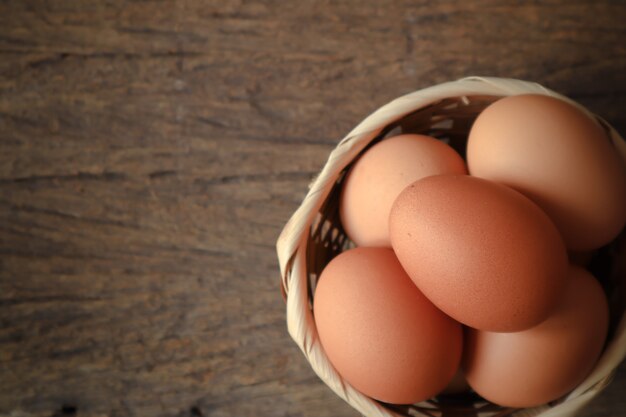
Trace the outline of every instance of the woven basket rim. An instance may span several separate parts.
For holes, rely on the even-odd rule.
[[[392,411],[354,389],[334,370],[320,344],[308,300],[306,253],[310,229],[315,217],[346,166],[387,126],[408,114],[444,99],[477,96],[487,96],[502,97],[528,93],[548,95],[572,104],[601,124],[626,162],[626,143],[611,125],[576,102],[536,83],[514,79],[473,76],[428,87],[400,97],[382,106],[367,117],[340,141],[330,154],[322,170],[309,187],[309,191],[282,231],[276,245],[281,273],[281,292],[287,305],[287,325],[290,335],[300,348],[315,372],[335,393],[364,415],[374,417],[401,417]],[[614,370],[626,355],[626,312],[620,318],[613,338],[608,344],[590,375],[560,403],[551,407],[546,405],[518,411],[514,415],[527,417],[536,416],[549,417],[573,415],[582,408],[610,382]]]

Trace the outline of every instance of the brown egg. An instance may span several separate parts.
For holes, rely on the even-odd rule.
[[[520,191],[540,206],[551,218],[563,236],[567,247],[572,250],[584,251],[597,248],[613,240],[623,228],[626,221],[626,173],[625,166],[601,127],[579,109],[559,99],[541,95],[520,95],[501,99],[484,110],[476,120],[470,132],[467,148],[468,167],[471,175],[503,183]]]
[[[402,266],[421,291],[440,309],[459,322],[478,329],[494,331],[519,331],[536,325],[546,317],[557,301],[565,283],[567,270],[567,254],[560,235],[546,214],[523,195],[503,185],[470,176],[441,175],[428,177],[414,183],[402,192],[394,204],[390,217],[390,235],[393,248]]]
[[[408,134],[387,139],[375,145],[359,158],[350,171],[343,186],[340,202],[340,214],[343,227],[350,239],[359,246],[390,246],[388,231],[388,220],[391,207],[395,199],[406,186],[419,179],[431,175],[448,173],[453,174],[463,174],[467,172],[464,161],[451,147],[436,139],[427,136]]]
[[[531,407],[557,399],[577,386],[591,371],[600,354],[607,334],[608,320],[608,306],[604,292],[596,280],[584,269],[572,265],[568,284],[562,299],[550,316],[536,327],[517,333],[496,333],[471,330],[467,333],[463,367],[469,384],[478,394],[499,405],[510,407]]]
[[[357,248],[342,253],[332,260],[322,272],[314,297],[314,316],[321,343],[329,359],[337,371],[354,387],[366,395],[381,401],[400,404],[417,402],[435,395],[445,387],[454,375],[459,365],[462,346],[462,335],[461,326],[432,305],[415,286],[403,270],[390,248]]]

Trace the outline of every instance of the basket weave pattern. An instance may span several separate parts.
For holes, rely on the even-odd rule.
[[[471,77],[427,88],[401,97],[380,108],[364,120],[340,141],[329,157],[323,169],[311,185],[308,193],[281,233],[277,246],[282,281],[281,289],[287,305],[287,323],[289,333],[300,348],[316,373],[332,390],[362,414],[371,417],[428,416],[491,416],[542,417],[571,416],[581,409],[609,383],[613,372],[626,355],[626,323],[624,291],[626,274],[623,253],[626,246],[623,232],[607,251],[610,266],[605,287],[609,293],[612,326],[608,342],[600,359],[591,374],[575,389],[565,397],[548,405],[527,409],[506,409],[486,402],[470,395],[454,398],[449,403],[444,399],[431,400],[410,406],[399,406],[384,404],[365,396],[350,386],[332,367],[319,341],[312,313],[312,301],[318,276],[327,263],[337,254],[353,245],[346,236],[341,226],[338,207],[342,180],[351,163],[367,148],[385,137],[399,133],[415,133],[424,134],[444,140],[464,156],[468,132],[475,118],[489,104],[504,96],[531,93],[548,95],[569,102],[596,119],[602,126],[622,157],[626,160],[626,143],[610,125],[569,99],[534,83],[510,79]]]

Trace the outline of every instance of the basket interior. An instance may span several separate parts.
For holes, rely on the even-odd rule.
[[[415,111],[389,125],[365,147],[361,154],[365,152],[376,143],[386,138],[405,133],[412,133],[428,135],[448,143],[465,159],[468,132],[479,113],[487,106],[502,97],[494,96],[469,96],[446,99]],[[345,233],[341,224],[339,214],[339,202],[342,183],[352,164],[349,164],[339,177],[312,224],[306,248],[309,306],[311,308],[317,281],[322,270],[334,257],[343,251],[355,246]],[[623,230],[619,237],[610,244],[595,251],[587,268],[602,284],[609,298],[611,317],[608,340],[612,338],[618,321],[624,313],[626,302],[626,286],[623,279],[626,275],[626,264],[625,260],[626,246]],[[436,397],[428,401],[413,405],[383,405],[398,414],[408,416],[494,416],[501,417],[513,415],[517,409],[505,408],[489,403],[472,392]]]

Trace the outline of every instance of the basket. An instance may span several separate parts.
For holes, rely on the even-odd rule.
[[[339,193],[344,176],[351,163],[367,148],[387,136],[403,133],[417,133],[429,135],[446,141],[464,156],[468,131],[477,115],[489,104],[504,96],[532,93],[552,96],[575,105],[600,123],[622,157],[626,160],[626,143],[608,123],[569,99],[535,83],[510,79],[479,77],[470,77],[423,89],[398,98],[378,109],[359,124],[333,150],[321,172],[312,183],[304,200],[285,226],[277,242],[277,249],[282,281],[281,290],[286,303],[288,331],[318,376],[340,397],[366,417],[432,416],[528,417],[535,416],[549,417],[574,415],[607,386],[616,368],[626,355],[626,318],[625,312],[626,263],[623,255],[626,251],[625,231],[610,245],[601,249],[592,262],[592,272],[599,278],[608,294],[611,308],[611,320],[608,341],[598,362],[587,378],[569,394],[549,404],[527,409],[509,409],[492,404],[471,393],[447,397],[437,397],[421,403],[407,406],[398,406],[381,403],[360,393],[343,380],[330,363],[320,343],[312,313],[312,301],[318,276],[326,264],[337,254],[353,246],[343,231],[339,218]]]

